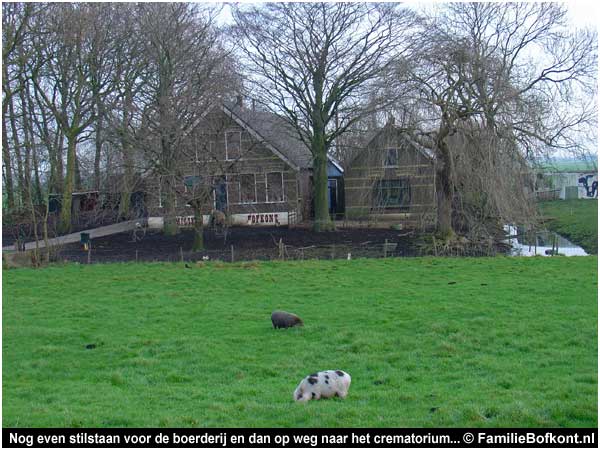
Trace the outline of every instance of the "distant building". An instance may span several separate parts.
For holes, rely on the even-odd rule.
[[[555,192],[557,197],[561,199],[598,199],[598,173],[594,171],[590,171],[584,172],[578,171],[576,172],[547,172],[542,175],[546,184],[549,185],[549,189]]]

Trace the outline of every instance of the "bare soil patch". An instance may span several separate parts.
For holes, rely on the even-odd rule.
[[[226,237],[211,230],[205,230],[205,250],[200,252],[192,252],[193,230],[182,230],[177,236],[166,236],[160,231],[148,231],[140,241],[135,242],[130,232],[94,239],[92,243],[91,258],[93,263],[140,261],[181,261],[182,257],[184,261],[217,260],[232,261],[232,246],[234,261],[287,259],[318,259],[347,258],[349,253],[353,257],[416,256],[420,254],[414,234],[390,229],[342,229],[331,232],[316,233],[304,228],[270,227],[259,228],[231,227]],[[87,263],[87,253],[80,244],[64,245],[59,254],[60,260]]]

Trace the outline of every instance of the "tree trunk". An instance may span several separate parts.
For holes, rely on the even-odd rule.
[[[440,128],[436,141],[437,152],[436,159],[436,190],[437,212],[437,232],[444,237],[451,237],[455,234],[452,224],[452,210],[453,190],[451,160],[450,150],[446,142],[446,138],[449,134],[449,128],[443,124]]]
[[[334,224],[329,215],[328,194],[327,157],[327,151],[325,141],[324,130],[316,126],[314,132],[315,134],[312,141],[313,167],[313,184],[314,206],[315,216],[313,228],[315,232],[330,231],[334,229]]]
[[[25,186],[21,153],[21,146],[17,127],[12,95],[8,101],[9,113],[14,151],[17,165],[18,194],[19,192],[21,199],[20,204],[24,206],[28,204],[26,201],[26,194],[27,186]]]
[[[199,202],[193,201],[191,204],[193,208],[194,212],[194,240],[192,248],[192,251],[199,251],[204,250],[204,236],[203,238],[204,228],[202,210],[201,206]]]
[[[164,234],[168,236],[172,236],[177,235],[180,231],[176,221],[176,204],[175,206],[176,199],[176,195],[172,179],[167,179],[163,186],[163,189],[165,193],[165,201],[164,208],[165,212],[164,221]]]
[[[131,96],[128,92],[125,99],[125,103],[123,109],[123,117],[121,127],[121,146],[122,158],[124,166],[124,175],[123,182],[121,186],[121,192],[119,206],[119,217],[124,219],[129,218],[130,214],[131,193],[133,184],[134,171],[132,157],[131,153],[132,151],[127,135],[129,123],[129,113],[132,103]]]
[[[127,219],[130,217],[131,197],[133,180],[133,176],[131,167],[129,162],[130,158],[129,158],[124,151],[123,158],[125,167],[124,168],[124,177],[120,194],[119,211],[119,218],[123,219]]]
[[[9,211],[13,210],[15,205],[14,190],[14,185],[12,173],[12,167],[9,149],[7,130],[6,122],[7,104],[5,100],[2,106],[2,154],[5,173],[5,182],[4,187],[7,197],[7,207]]]
[[[33,156],[34,178],[34,189],[35,201],[37,205],[42,204],[43,200],[42,190],[39,169],[39,162],[37,154],[37,150],[35,147],[31,150],[33,151]]]
[[[99,116],[97,120],[95,134],[95,147],[94,170],[94,189],[100,191],[100,167],[102,144],[103,144],[102,137],[102,131],[103,121],[101,115],[99,111]]]
[[[76,136],[69,134],[67,136],[67,169],[65,179],[61,208],[59,227],[59,233],[64,234],[71,232],[71,224],[72,194],[74,189],[75,177],[76,153]]]
[[[29,113],[29,116],[27,120],[27,126],[31,140],[31,155],[33,167],[33,186],[31,192],[35,205],[41,205],[43,200],[42,198],[39,163],[38,156],[38,146],[35,145],[35,138],[34,123],[37,123],[36,112],[28,82],[26,82],[26,87],[25,94],[27,101],[27,105]]]

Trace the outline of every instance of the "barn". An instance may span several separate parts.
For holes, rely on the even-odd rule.
[[[190,149],[178,164],[177,172],[183,175],[173,182],[179,186],[179,197],[176,202],[176,217],[178,225],[182,227],[192,226],[194,221],[193,211],[186,198],[187,191],[192,190],[197,182],[209,180],[212,187],[212,200],[204,212],[206,221],[211,210],[224,211],[232,225],[253,226],[292,225],[312,216],[312,154],[293,128],[282,117],[270,112],[246,107],[239,98],[237,102],[223,103],[207,112],[191,137]],[[330,204],[333,214],[343,214],[343,170],[337,161],[330,159],[328,169],[330,174]],[[155,177],[153,181],[147,181],[147,188],[155,194],[150,196],[149,216],[160,216],[165,215],[161,177]]]
[[[434,157],[431,151],[415,142],[402,130],[394,125],[393,121],[389,121],[386,125],[369,138],[366,145],[347,165],[344,178],[345,188],[345,205],[347,218],[357,220],[374,220],[378,222],[397,224],[407,228],[424,229],[435,225],[435,180]]]

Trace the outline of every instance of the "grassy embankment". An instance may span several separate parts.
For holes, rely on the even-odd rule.
[[[540,202],[539,204],[542,213],[545,217],[546,225],[550,230],[554,231],[580,246],[589,253],[594,254],[598,253],[597,243],[598,241],[598,201],[591,199],[578,199],[576,200],[560,200]]]
[[[532,427],[597,426],[597,257],[555,258],[410,259],[315,261],[274,263],[212,264],[185,270],[181,264],[66,265],[37,270],[21,269],[3,272],[3,427],[191,427]],[[316,370],[343,369],[354,377],[348,398],[296,404],[291,396],[300,379]],[[278,308],[298,313],[306,322],[304,329],[272,330],[269,315]]]

